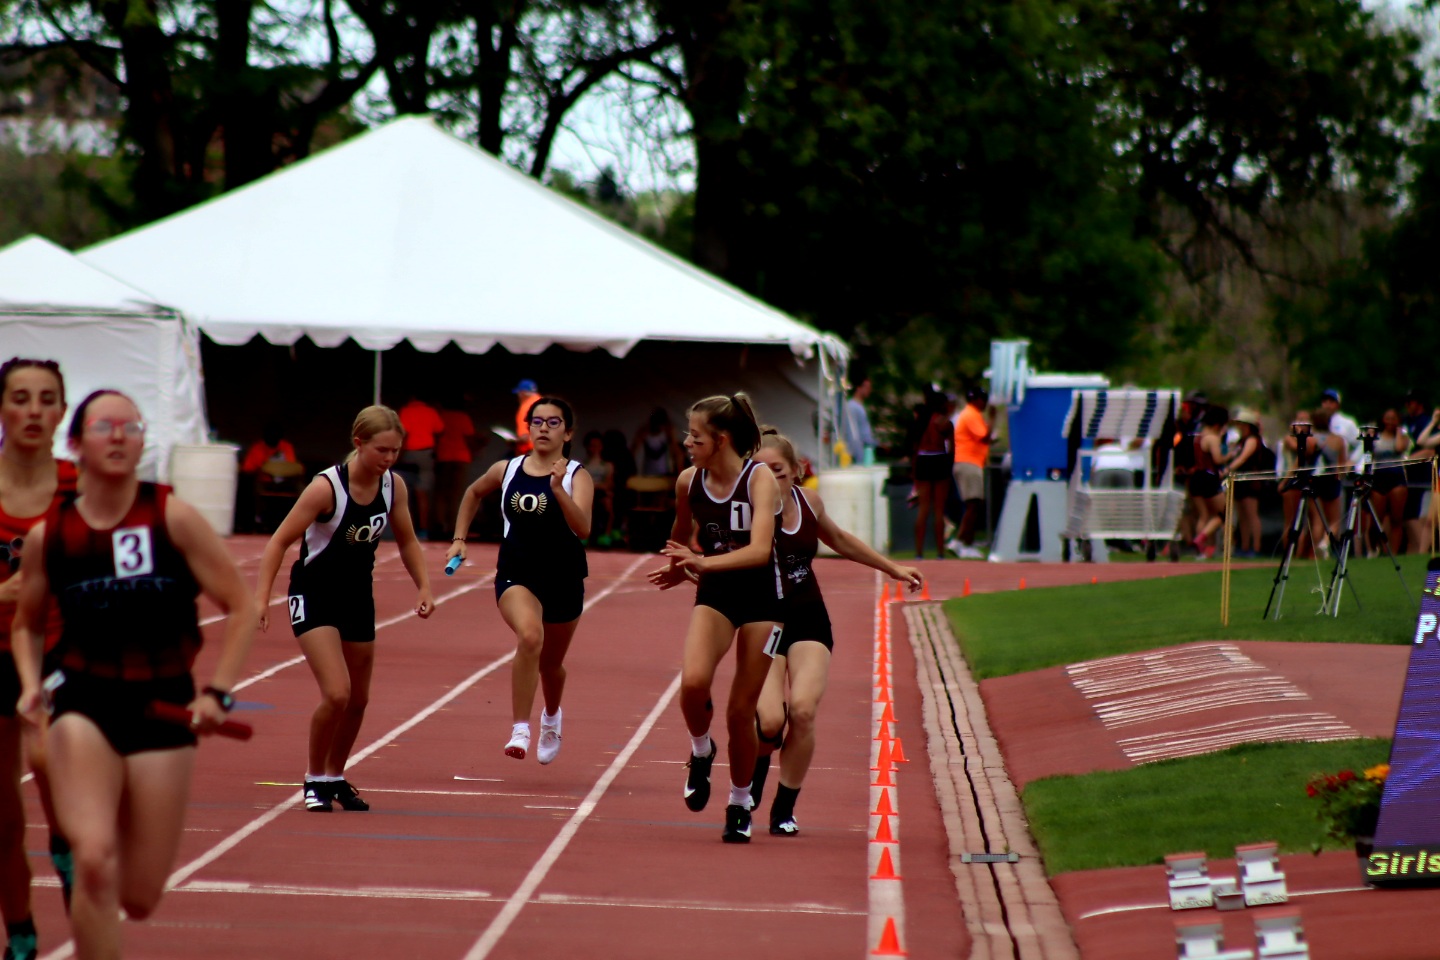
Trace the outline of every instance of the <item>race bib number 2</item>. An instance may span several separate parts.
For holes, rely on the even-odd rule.
[[[293,595],[288,597],[288,602],[291,624],[297,624],[302,623],[305,619],[305,604],[304,597],[300,595]]]
[[[148,575],[154,572],[154,562],[151,537],[151,532],[148,526],[115,529],[112,533],[112,550],[116,578],[120,579]]]

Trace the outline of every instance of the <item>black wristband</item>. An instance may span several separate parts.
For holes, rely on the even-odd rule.
[[[201,691],[201,695],[208,695],[214,698],[223,711],[230,712],[234,705],[234,698],[231,693],[212,686],[207,685]]]

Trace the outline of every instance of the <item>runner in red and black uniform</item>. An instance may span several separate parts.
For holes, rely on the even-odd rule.
[[[710,772],[716,752],[709,730],[713,713],[711,687],[717,666],[734,642],[736,649],[736,668],[726,712],[731,786],[721,839],[728,843],[749,843],[751,831],[750,774],[754,767],[757,747],[754,712],[780,632],[778,610],[781,589],[773,550],[779,489],[771,473],[750,459],[759,442],[759,425],[746,395],[708,397],[691,407],[685,445],[694,465],[681,472],[676,483],[677,510],[671,538],[662,553],[671,559],[670,567],[651,573],[650,580],[664,590],[695,574],[699,582],[683,655],[680,705],[692,740],[684,797],[688,809],[699,812],[710,797]],[[692,552],[697,544],[703,555]]]
[[[67,901],[73,872],[68,844],[56,827],[40,730],[32,731],[15,715],[21,687],[10,651],[10,628],[19,591],[21,561],[27,536],[56,500],[74,492],[76,475],[74,464],[53,458],[53,438],[65,412],[63,377],[55,361],[14,358],[0,366],[0,913],[8,930],[4,960],[28,960],[38,953],[30,903],[31,876],[25,846],[25,814],[21,790],[22,754],[28,755],[50,830],[50,849]],[[58,640],[61,622],[52,602],[45,622],[47,651]]]
[[[758,703],[756,716],[760,748],[752,783],[753,801],[758,806],[773,750],[781,749],[781,776],[769,817],[771,835],[793,836],[799,833],[793,809],[815,751],[815,716],[826,688],[834,642],[830,618],[812,565],[822,541],[842,557],[869,566],[918,591],[924,580],[918,568],[898,564],[882,555],[854,535],[838,527],[826,511],[818,492],[797,487],[802,471],[792,443],[774,428],[766,427],[754,459],[770,468],[778,483],[783,507],[776,535],[776,550],[786,594],[780,605],[784,630]]]
[[[178,851],[197,735],[214,732],[232,705],[231,693],[255,630],[256,616],[245,585],[218,535],[194,508],[170,495],[169,488],[141,482],[135,473],[144,445],[145,425],[133,401],[116,391],[97,391],[80,404],[69,427],[70,443],[80,462],[80,496],[54,504],[29,537],[30,550],[44,562],[26,564],[11,638],[21,688],[17,711],[29,723],[40,724],[51,691],[51,719],[46,741],[56,813],[73,850],[76,872],[70,916],[79,960],[120,956],[120,909],[132,919],[145,919],[157,904]],[[197,695],[190,671],[201,641],[195,599],[202,590],[228,613],[222,650],[211,682]],[[57,599],[65,626],[52,658],[60,667],[42,681],[43,621],[50,596]],[[189,728],[149,717],[146,709],[154,700],[180,705],[192,715]]]

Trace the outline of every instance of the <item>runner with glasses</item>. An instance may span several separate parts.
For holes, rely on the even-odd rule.
[[[43,747],[44,717],[36,727],[21,722],[16,712],[20,683],[10,652],[10,629],[21,582],[20,571],[27,536],[54,503],[74,493],[76,476],[74,463],[53,457],[53,439],[66,410],[63,377],[56,362],[15,357],[0,366],[0,914],[6,925],[5,960],[33,960],[37,953],[36,935],[31,912],[31,875],[25,842],[26,818],[22,789],[22,754],[28,757],[50,832],[49,847],[68,905],[73,871],[69,847],[58,827],[51,797]],[[45,616],[45,647],[52,649],[60,636],[61,620],[53,597]]]
[[[495,576],[496,601],[503,619],[516,636],[516,651],[512,666],[512,730],[503,752],[514,759],[525,759],[532,741],[530,720],[537,684],[544,698],[536,756],[543,765],[555,760],[561,745],[561,705],[566,679],[564,660],[584,606],[584,579],[589,575],[584,544],[590,533],[594,490],[592,478],[579,461],[568,458],[576,419],[568,402],[554,397],[539,397],[527,411],[532,448],[528,454],[495,463],[462,496],[447,560],[466,557],[466,535],[483,499],[499,489],[505,526]]]
[[[198,735],[212,734],[223,722],[257,623],[249,592],[223,542],[198,511],[170,494],[170,488],[141,481],[135,472],[144,447],[144,424],[133,401],[118,392],[102,389],[78,405],[68,436],[80,463],[80,497],[55,503],[26,540],[33,561],[26,564],[11,638],[22,690],[16,709],[27,722],[40,724],[49,691],[51,718],[46,739],[54,800],[61,828],[72,846],[75,865],[71,920],[79,960],[120,957],[120,912],[141,921],[157,906],[179,850]],[[197,693],[192,671],[202,640],[196,601],[202,591],[226,613],[222,646],[209,684]],[[49,597],[56,598],[65,626],[53,656],[59,667],[42,681],[43,624]],[[189,713],[191,723],[178,725],[149,715],[154,704],[174,705]]]
[[[262,630],[267,629],[272,585],[289,546],[304,536],[299,557],[291,569],[287,601],[290,626],[320,688],[321,700],[311,718],[303,798],[307,811],[331,813],[336,802],[346,811],[368,811],[369,805],[343,776],[368,704],[375,654],[374,559],[385,527],[392,526],[402,562],[417,589],[415,615],[428,619],[435,605],[409,509],[405,483],[391,469],[400,455],[404,434],[397,412],[388,407],[375,405],[360,410],[349,433],[353,447],[344,462],[321,471],[307,486],[262,553],[255,600]]]

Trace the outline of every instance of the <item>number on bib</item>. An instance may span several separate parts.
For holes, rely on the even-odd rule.
[[[773,659],[776,655],[783,633],[783,626],[777,624],[772,627],[771,633],[764,647],[764,653]]]
[[[291,621],[292,625],[302,623],[305,619],[305,608],[304,597],[300,595],[288,596],[288,601]]]
[[[751,529],[751,521],[752,509],[751,504],[744,502],[731,502],[731,509],[730,526],[733,531],[747,531]]]
[[[127,578],[148,575],[154,572],[154,563],[151,536],[151,532],[148,526],[115,529],[112,533],[112,550],[116,578]]]

